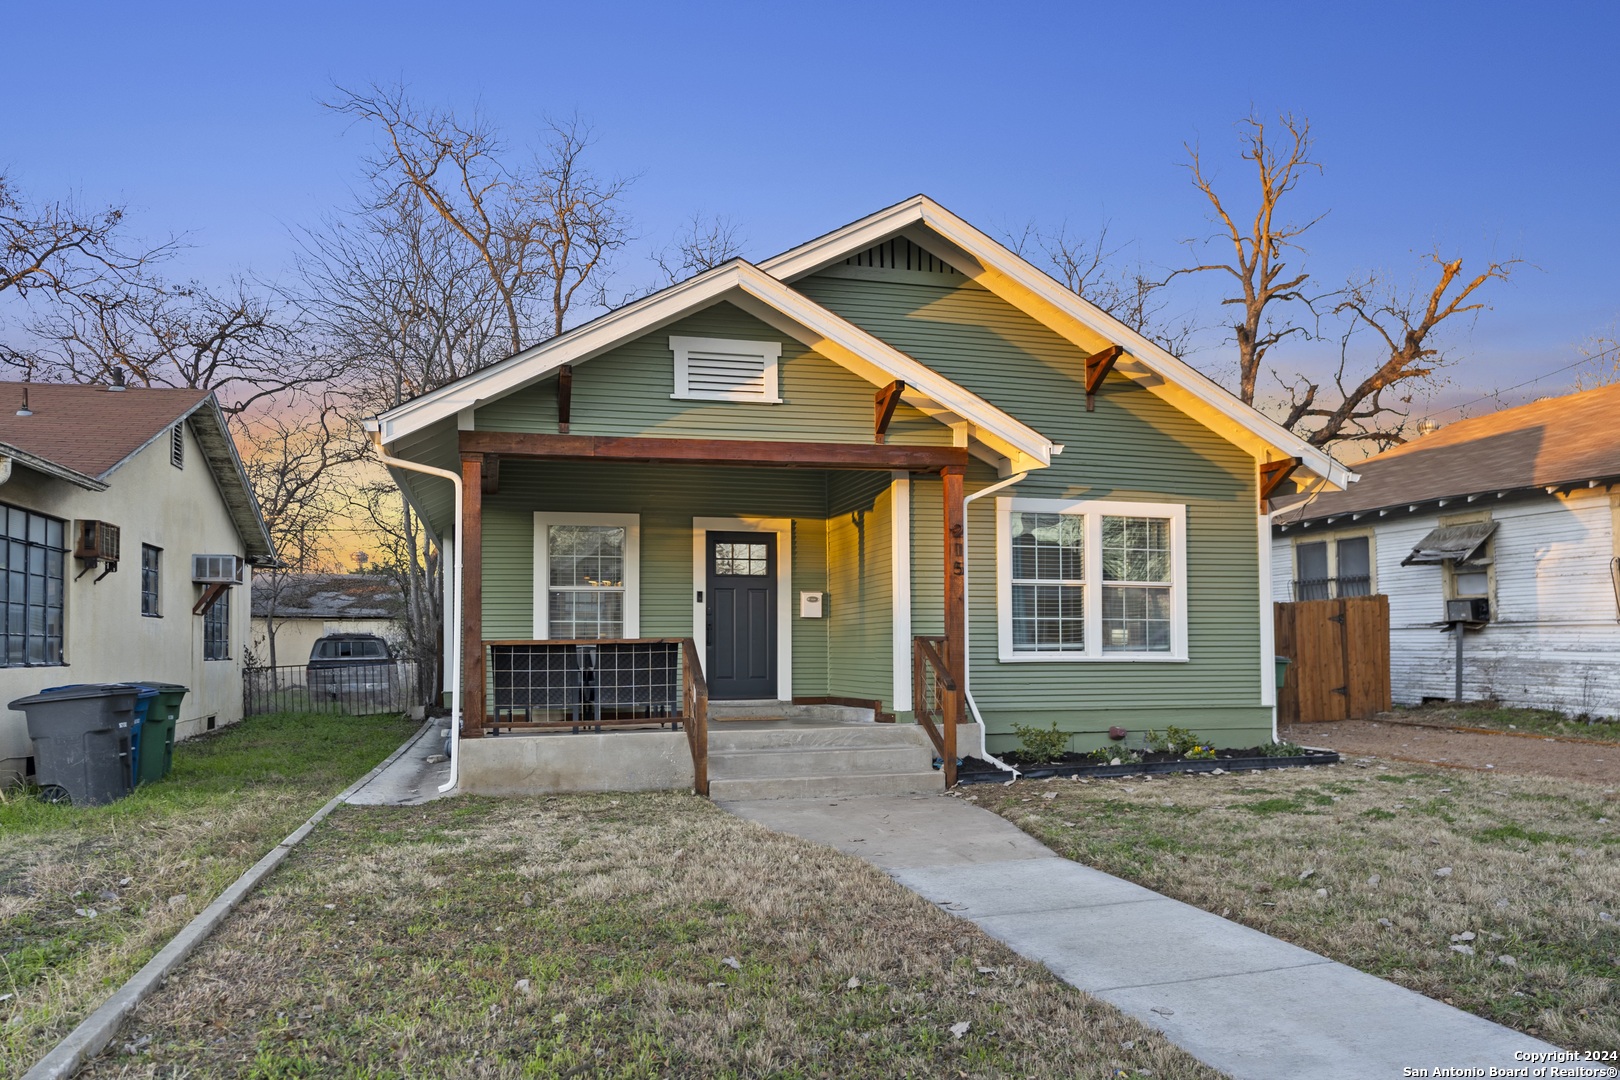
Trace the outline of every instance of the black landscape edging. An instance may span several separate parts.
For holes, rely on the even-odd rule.
[[[1046,765],[1017,770],[1019,779],[1040,779],[1074,777],[1097,778],[1113,778],[1141,775],[1252,771],[1336,764],[1342,760],[1337,752],[1327,751],[1296,756],[1182,760],[1113,765]],[[1011,778],[1009,773],[989,763],[972,757],[964,759],[957,776],[959,785],[996,782],[1004,783]]]

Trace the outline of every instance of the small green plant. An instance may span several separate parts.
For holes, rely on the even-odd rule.
[[[1055,721],[1049,730],[1039,728],[1032,725],[1015,724],[1012,729],[1020,741],[1023,753],[1029,760],[1041,762],[1052,762],[1059,761],[1067,750],[1070,734],[1059,730]]]
[[[1291,742],[1280,741],[1268,744],[1264,744],[1259,747],[1260,756],[1269,757],[1288,757],[1301,756],[1306,753],[1305,748]]]
[[[1086,756],[1093,764],[1107,765],[1116,761],[1121,764],[1134,764],[1140,760],[1140,753],[1121,744],[1111,744],[1091,751]]]
[[[1154,729],[1149,729],[1144,736],[1148,750],[1155,752],[1184,754],[1192,748],[1204,745],[1203,741],[1190,730],[1172,725],[1168,727],[1162,735]]]

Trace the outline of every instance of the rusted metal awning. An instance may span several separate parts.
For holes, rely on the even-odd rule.
[[[1498,522],[1491,521],[1461,525],[1441,526],[1430,531],[1403,561],[1401,565],[1438,564],[1449,560],[1461,563],[1480,562],[1479,556],[1496,528]]]

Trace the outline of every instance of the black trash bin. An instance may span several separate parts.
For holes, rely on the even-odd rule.
[[[132,786],[132,736],[139,689],[123,684],[86,684],[46,692],[14,700],[9,707],[26,713],[30,739],[34,740],[36,780],[48,800],[68,799],[74,805],[98,805],[112,802],[128,794]]]

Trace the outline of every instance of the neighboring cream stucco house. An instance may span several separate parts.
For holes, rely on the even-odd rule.
[[[249,634],[248,567],[274,562],[273,547],[217,402],[208,390],[0,383],[0,601],[6,618],[0,622],[0,784],[26,776],[33,750],[24,715],[3,705],[47,687],[70,683],[147,679],[187,685],[176,737],[186,737],[241,719],[244,656]],[[197,555],[219,556],[197,566]]]

